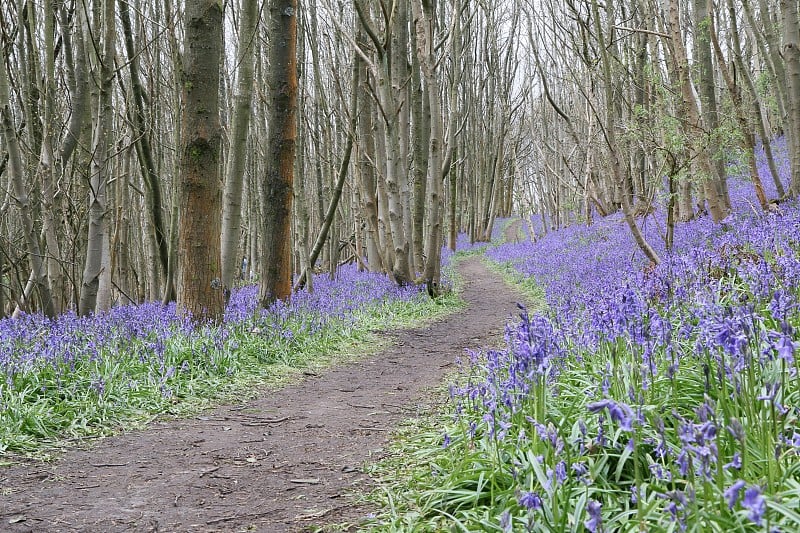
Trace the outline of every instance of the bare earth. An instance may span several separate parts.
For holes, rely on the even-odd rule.
[[[473,258],[460,265],[466,285],[463,296],[470,306],[464,311],[421,329],[387,333],[393,346],[367,360],[340,367],[240,405],[223,406],[193,419],[152,423],[146,430],[127,433],[103,440],[91,449],[68,452],[55,462],[0,467],[0,531],[18,532],[225,531],[301,531],[323,523],[357,522],[370,510],[357,507],[347,496],[355,488],[369,488],[369,479],[362,472],[363,464],[379,459],[393,427],[425,406],[425,392],[438,384],[466,348],[479,348],[497,341],[520,296]]]

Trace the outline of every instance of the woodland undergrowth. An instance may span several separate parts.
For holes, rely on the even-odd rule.
[[[313,294],[304,290],[296,293],[289,304],[278,302],[268,309],[258,309],[257,286],[245,286],[234,292],[222,325],[200,325],[180,316],[174,305],[148,304],[116,307],[108,313],[82,318],[71,312],[51,320],[39,314],[0,321],[0,456],[9,462],[24,456],[49,457],[55,451],[98,437],[141,426],[158,416],[184,416],[225,401],[240,399],[300,377],[303,371],[315,370],[371,353],[381,345],[379,331],[412,326],[459,309],[462,303],[454,291],[434,301],[416,287],[400,288],[382,275],[359,271],[354,267],[343,267],[332,281],[327,274],[316,276]]]
[[[487,248],[486,258],[530,289],[538,286],[544,296],[541,307],[520,309],[520,319],[507,326],[505,347],[468,353],[449,389],[447,408],[402,430],[392,456],[374,470],[384,486],[370,497],[384,509],[371,523],[376,530],[389,531],[786,531],[800,531],[800,361],[796,354],[800,324],[800,205],[782,202],[776,212],[766,213],[752,208],[752,184],[733,177],[730,181],[735,213],[719,225],[704,217],[679,226],[671,252],[663,247],[663,212],[638,220],[651,243],[660,247],[663,263],[654,267],[638,252],[620,216],[607,217],[590,226],[577,225],[543,234],[540,220],[530,220],[538,236]]]

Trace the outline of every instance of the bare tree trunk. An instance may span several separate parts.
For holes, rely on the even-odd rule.
[[[719,127],[719,116],[709,28],[712,23],[711,17],[710,0],[694,0],[694,27],[696,59],[698,68],[697,80],[698,90],[702,107],[702,119],[706,129],[706,133],[712,139],[712,145],[716,144],[713,140],[717,138]],[[730,198],[727,185],[725,163],[720,154],[714,153],[711,159],[712,174],[710,178],[714,182],[720,202],[725,211],[730,211]]]
[[[0,64],[0,134],[9,156],[8,169],[14,192],[16,205],[19,211],[27,247],[28,259],[31,270],[31,278],[36,287],[43,311],[46,316],[55,316],[56,312],[48,283],[40,246],[34,227],[30,199],[25,188],[24,179],[24,170],[20,150],[19,143],[10,108],[8,75],[6,70],[8,45],[4,41],[3,46],[2,64]]]
[[[109,175],[112,117],[112,96],[114,75],[115,31],[115,0],[105,0],[103,7],[102,55],[98,57],[100,82],[99,100],[93,142],[89,198],[89,225],[87,239],[87,249],[79,307],[79,313],[83,315],[107,310],[110,306],[110,287],[111,279],[109,249],[109,214],[107,187]]]
[[[61,253],[57,235],[57,220],[60,214],[55,201],[57,164],[54,144],[57,137],[57,127],[55,121],[56,110],[55,45],[54,41],[55,31],[55,19],[59,10],[51,0],[46,0],[44,22],[44,69],[43,91],[44,95],[43,136],[39,161],[39,173],[42,185],[42,220],[46,249],[48,280],[56,312],[61,313],[64,309],[64,276],[61,264]],[[68,33],[63,33],[63,40],[65,47],[64,53],[72,54],[71,43]]]
[[[781,0],[780,4],[783,18],[784,35],[783,56],[785,61],[788,92],[787,104],[790,151],[791,177],[790,194],[795,197],[800,195],[800,22],[798,18],[798,8],[796,0]]]
[[[766,121],[750,69],[744,63],[736,18],[736,9],[732,0],[727,1],[731,27],[731,39],[735,63],[741,76],[745,81],[752,103],[756,130],[761,140],[772,179],[779,197],[785,196],[786,192],[778,172],[771,146],[771,137],[767,132]],[[766,57],[764,61],[770,61]]]
[[[755,141],[753,131],[745,113],[740,90],[729,72],[728,67],[720,46],[713,20],[709,19],[709,31],[719,65],[730,94],[737,120],[741,130],[742,139],[741,144],[748,160],[750,175],[760,207],[765,211],[769,208],[762,182],[757,168],[755,154]],[[738,35],[734,34],[732,38],[735,51],[740,49]],[[735,33],[736,26],[731,26]],[[744,77],[749,76],[745,72]]]
[[[137,156],[144,181],[147,188],[146,202],[153,231],[153,237],[157,251],[157,258],[162,278],[166,280],[168,273],[169,254],[168,231],[164,218],[163,197],[161,187],[161,181],[156,171],[156,164],[150,142],[150,135],[146,125],[144,89],[140,80],[138,54],[134,44],[134,39],[130,19],[129,0],[120,0],[120,18],[122,25],[130,75],[133,100],[132,124],[135,136]]]
[[[413,176],[414,194],[413,217],[413,252],[415,264],[424,265],[424,227],[425,219],[429,139],[430,125],[430,106],[425,89],[423,85],[418,54],[414,53],[412,57],[411,92],[411,97],[410,101],[413,121]]]
[[[597,0],[592,0],[592,13],[594,20],[595,31],[597,35],[604,81],[606,104],[605,134],[611,160],[612,169],[616,182],[623,182],[624,176],[616,138],[616,117],[615,108],[619,107],[619,102],[614,102],[613,80],[610,53],[606,43],[605,31],[601,26]],[[624,191],[621,197],[624,218],[638,247],[652,263],[656,264],[660,263],[660,258],[644,237],[634,218],[629,194]],[[613,43],[613,30],[614,22],[610,15],[607,23],[610,29],[609,38]],[[607,11],[611,11],[611,5],[607,3]]]
[[[309,260],[308,270],[303,270],[293,290],[299,290],[305,286],[308,278],[325,243],[334,220],[341,196],[345,180],[347,176],[357,126],[358,90],[360,71],[360,60],[355,56],[353,69],[352,90],[350,98],[350,116],[349,133],[334,189],[320,230],[309,255]],[[332,269],[336,261],[332,259]],[[331,245],[337,245],[332,239]]]
[[[268,82],[270,103],[268,151],[265,173],[261,193],[263,216],[260,300],[262,306],[267,307],[277,299],[289,299],[292,288],[292,258],[291,235],[293,176],[297,124],[296,120],[298,87],[296,47],[297,43],[297,0],[270,0],[270,42],[269,46],[270,70]]]
[[[423,278],[431,295],[437,295],[440,281],[442,237],[442,178],[443,174],[442,137],[442,113],[438,81],[436,75],[436,56],[434,39],[435,5],[433,1],[412,0],[417,52],[424,81],[426,86],[430,112],[430,128],[428,158],[428,173],[427,198],[428,224],[427,239],[425,244],[426,260],[423,274]]]
[[[690,134],[690,144],[694,149],[702,175],[703,188],[710,212],[715,222],[721,221],[728,213],[720,196],[720,192],[716,186],[713,177],[713,167],[706,147],[697,145],[695,138],[701,129],[699,112],[695,98],[688,66],[687,56],[680,27],[679,6],[676,0],[668,0],[669,19],[668,23],[671,39],[666,45],[671,47],[675,69],[681,91],[682,103],[679,107],[679,111],[684,117],[684,123]]]
[[[240,260],[238,253],[241,229],[242,209],[242,195],[245,164],[247,157],[247,143],[252,106],[251,104],[254,78],[254,61],[259,17],[258,0],[242,0],[241,24],[237,49],[237,65],[239,65],[230,138],[231,138],[226,167],[223,201],[221,247],[222,281],[227,296],[233,284]]]
[[[361,60],[358,66],[361,70],[360,77],[364,79],[358,86],[360,106],[358,117],[358,127],[359,131],[357,148],[360,185],[360,193],[362,200],[362,213],[366,227],[366,242],[368,267],[371,272],[382,272],[386,266],[381,243],[378,214],[378,207],[377,184],[375,162],[375,126],[373,122],[373,108],[367,88],[367,69]],[[359,32],[358,45],[364,50],[366,38]]]
[[[183,65],[183,99],[180,188],[179,199],[181,210],[178,242],[178,307],[198,320],[220,321],[223,315],[224,303],[221,278],[220,249],[221,202],[220,155],[221,130],[219,112],[220,61],[223,48],[222,4],[214,0],[187,0],[185,6],[185,41]]]

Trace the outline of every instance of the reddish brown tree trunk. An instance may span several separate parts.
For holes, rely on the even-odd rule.
[[[263,209],[263,219],[260,301],[266,307],[277,299],[289,299],[292,289],[292,264],[291,223],[296,135],[296,123],[298,83],[296,48],[297,44],[297,0],[270,0],[269,98],[270,102],[268,147],[265,178],[262,183],[261,198]]]

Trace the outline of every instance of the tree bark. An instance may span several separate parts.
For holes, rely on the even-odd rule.
[[[10,105],[8,75],[6,69],[8,58],[6,54],[7,43],[3,43],[2,65],[0,63],[0,134],[9,156],[8,168],[15,198],[15,202],[19,211],[27,248],[28,260],[31,270],[31,277],[36,287],[42,308],[43,313],[47,316],[51,317],[55,316],[56,312],[48,283],[40,246],[34,227],[31,204],[24,183],[24,169],[20,151],[19,142],[13,120]]]
[[[241,229],[242,211],[242,196],[245,164],[247,157],[247,143],[252,107],[251,103],[254,79],[254,61],[259,17],[258,0],[242,0],[241,24],[237,49],[237,60],[238,70],[229,148],[226,167],[223,200],[221,246],[222,282],[228,296],[239,268],[240,258],[238,254]]]
[[[112,105],[113,80],[115,75],[114,63],[115,43],[115,0],[105,0],[103,7],[102,55],[98,58],[100,83],[99,100],[94,133],[89,190],[89,223],[87,239],[87,246],[80,300],[78,308],[80,314],[84,315],[107,310],[111,305],[110,296],[111,282],[110,259],[109,210],[107,188],[108,183],[113,112]]]
[[[187,0],[185,6],[185,41],[183,61],[183,108],[182,119],[180,184],[179,199],[181,210],[179,227],[177,300],[179,309],[198,320],[220,321],[223,315],[224,303],[221,278],[220,249],[221,202],[220,158],[221,130],[219,112],[219,95],[220,61],[223,48],[222,29],[223,22],[221,4],[216,0]]]
[[[783,43],[783,53],[786,69],[786,74],[788,93],[787,98],[788,126],[790,149],[791,180],[790,195],[795,197],[800,195],[800,22],[798,18],[798,8],[796,0],[781,0],[780,4],[783,18],[784,38]]]
[[[296,123],[298,84],[296,49],[297,43],[297,0],[270,0],[269,5],[270,12],[269,77],[268,81],[270,106],[269,117],[269,132],[266,167],[261,193],[263,214],[260,301],[265,308],[278,299],[284,300],[290,298],[292,287],[292,250],[291,243],[293,175],[297,124]]]

